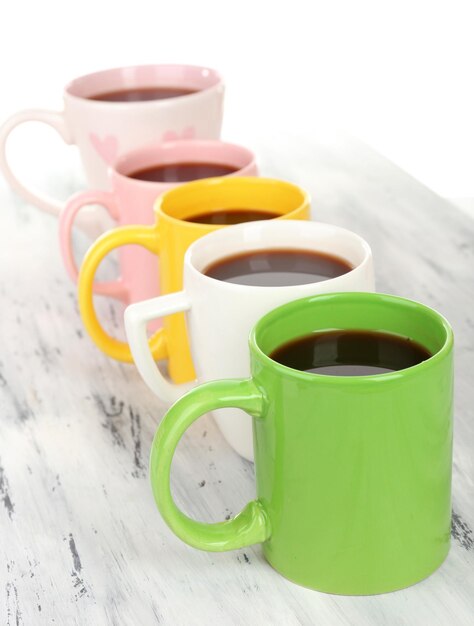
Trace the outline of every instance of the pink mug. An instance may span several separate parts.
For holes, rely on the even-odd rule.
[[[254,154],[244,147],[219,141],[205,140],[181,140],[172,142],[154,143],[123,155],[109,169],[110,191],[88,191],[77,194],[70,199],[60,214],[59,227],[61,251],[66,268],[71,278],[77,282],[78,270],[74,259],[72,245],[72,228],[78,212],[87,204],[99,204],[105,207],[111,216],[121,226],[133,224],[153,224],[155,220],[153,206],[157,197],[167,190],[183,183],[177,182],[152,182],[130,177],[132,173],[155,166],[185,163],[200,163],[227,166],[233,170],[230,176],[257,176],[258,172]],[[155,255],[138,246],[125,246],[119,250],[120,279],[112,282],[95,282],[94,293],[114,297],[123,301],[127,304],[151,298],[159,294],[158,268]]]
[[[67,144],[75,144],[79,149],[88,184],[95,188],[108,189],[107,168],[118,156],[152,141],[167,141],[177,139],[219,139],[221,127],[224,89],[221,77],[216,71],[209,68],[186,65],[144,65],[105,70],[74,79],[64,88],[64,111],[53,111],[34,109],[18,112],[5,121],[0,130],[0,170],[12,188],[29,202],[50,213],[58,215],[63,205],[59,200],[47,197],[25,186],[10,168],[6,153],[6,144],[11,131],[21,123],[29,121],[40,121],[53,127]],[[106,94],[138,90],[152,90],[158,88],[168,90],[167,97],[136,101],[131,94],[128,101],[109,101],[98,98]]]

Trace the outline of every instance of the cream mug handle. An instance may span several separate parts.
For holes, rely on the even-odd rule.
[[[162,374],[154,360],[150,350],[147,335],[147,322],[176,313],[188,311],[191,307],[191,303],[185,291],[181,291],[132,304],[126,308],[124,316],[125,328],[131,352],[135,363],[142,377],[151,390],[161,399],[168,402],[174,402],[180,397],[196,386],[196,380],[190,383],[180,384],[170,383]]]
[[[45,123],[55,129],[67,145],[72,143],[72,138],[70,133],[63,113],[61,112],[37,109],[32,109],[18,112],[4,122],[0,129],[0,168],[5,178],[11,187],[28,202],[38,207],[47,212],[58,215],[64,203],[53,198],[47,196],[29,188],[21,182],[13,172],[7,159],[6,150],[7,141],[10,134],[16,127],[23,123],[30,121],[37,121]]]

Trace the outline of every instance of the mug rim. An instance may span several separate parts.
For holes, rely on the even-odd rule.
[[[157,220],[164,218],[172,223],[183,225],[185,224],[189,227],[200,230],[205,231],[206,235],[223,228],[228,228],[236,226],[241,226],[241,224],[230,226],[192,222],[175,217],[163,209],[163,204],[168,201],[171,194],[183,193],[183,188],[189,191],[201,187],[213,187],[231,185],[231,184],[261,186],[276,185],[291,188],[299,193],[301,197],[301,201],[298,206],[287,213],[284,213],[275,218],[270,218],[269,222],[277,221],[285,217],[288,222],[288,216],[296,214],[305,206],[310,207],[310,197],[309,193],[297,185],[288,181],[266,177],[256,176],[230,176],[214,177],[187,182],[173,187],[162,194],[156,199],[154,206],[155,216]]]
[[[454,340],[454,334],[451,326],[445,317],[434,309],[415,300],[378,292],[362,292],[341,292],[323,293],[294,300],[275,308],[261,317],[251,330],[248,339],[252,362],[254,353],[267,366],[282,375],[300,379],[301,381],[323,383],[330,385],[351,386],[357,381],[357,385],[377,383],[387,383],[404,378],[412,374],[425,372],[445,358],[453,348]],[[415,365],[403,369],[385,373],[357,376],[339,376],[302,371],[286,366],[271,358],[261,347],[259,343],[259,335],[267,324],[274,320],[303,306],[313,304],[314,300],[324,301],[332,299],[339,301],[359,299],[389,303],[405,306],[415,307],[436,321],[445,330],[445,338],[442,346],[427,359]]]
[[[207,234],[194,242],[185,253],[184,265],[190,269],[195,277],[209,284],[220,284],[222,289],[230,291],[284,290],[293,290],[300,292],[305,289],[311,290],[315,284],[322,285],[329,283],[334,284],[341,279],[346,280],[356,272],[363,271],[372,258],[372,249],[366,240],[356,233],[343,227],[324,222],[308,220],[281,219],[281,217],[268,220],[249,222],[225,227]],[[285,229],[285,233],[290,228],[300,228],[302,224],[307,228],[332,231],[350,236],[356,242],[363,254],[362,260],[347,272],[341,275],[320,281],[316,281],[294,285],[271,286],[267,285],[247,285],[228,282],[209,276],[196,266],[192,257],[200,247],[207,247],[210,238],[227,237],[229,233],[243,231],[244,235],[248,231],[258,228],[267,229]],[[245,253],[256,249],[260,250],[271,249],[294,249],[291,244],[277,247],[268,240],[268,246],[261,248],[249,247],[239,251]],[[230,256],[225,254],[213,259],[210,263],[215,263]],[[300,249],[315,251],[314,243]],[[339,253],[335,256],[349,263],[346,257]],[[222,229],[223,235],[218,234]],[[309,296],[302,296],[303,299]]]
[[[126,161],[130,160],[149,153],[154,153],[156,164],[166,164],[162,158],[165,153],[171,153],[178,148],[187,148],[191,146],[197,148],[215,148],[224,150],[227,149],[232,151],[236,154],[242,155],[246,160],[245,165],[241,166],[234,172],[217,177],[218,178],[226,178],[236,176],[242,171],[256,167],[256,156],[254,152],[248,148],[231,142],[223,141],[219,139],[179,139],[181,140],[164,141],[155,141],[135,149],[131,150],[119,155],[115,161],[109,167],[110,175],[130,184],[135,184],[146,187],[151,190],[154,187],[158,188],[166,186],[173,190],[176,187],[195,182],[199,182],[199,180],[182,181],[149,181],[134,179],[120,170]],[[224,160],[219,161],[215,159],[215,163],[224,164]],[[178,160],[170,162],[177,163],[181,161]],[[234,166],[226,161],[226,164]]]
[[[117,109],[122,107],[138,106],[142,107],[151,106],[169,106],[170,102],[173,106],[177,100],[186,98],[186,101],[191,98],[195,99],[217,88],[223,87],[223,77],[218,71],[210,67],[183,63],[155,63],[147,64],[143,64],[116,66],[92,72],[75,77],[67,83],[64,88],[64,96],[73,100],[81,102],[88,102],[92,106],[104,107],[105,106],[112,106]],[[184,96],[176,96],[161,100],[124,101],[114,102],[99,100],[93,100],[89,97],[81,96],[76,94],[72,91],[81,82],[107,74],[123,70],[132,71],[144,68],[163,68],[176,69],[181,68],[209,72],[215,79],[213,83],[209,86]]]

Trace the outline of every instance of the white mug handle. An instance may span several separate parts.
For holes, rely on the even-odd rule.
[[[72,139],[63,113],[54,111],[36,109],[32,109],[18,112],[5,121],[0,128],[0,169],[10,186],[17,192],[27,201],[47,212],[58,215],[64,203],[28,188],[19,180],[13,172],[8,162],[6,154],[6,146],[9,135],[16,126],[28,121],[39,121],[51,126],[58,132],[66,144],[72,144]]]
[[[186,293],[182,291],[132,304],[127,307],[124,314],[125,328],[131,351],[134,361],[142,377],[151,390],[160,398],[171,403],[196,386],[196,380],[190,383],[178,384],[170,383],[162,374],[154,360],[150,350],[147,335],[147,322],[176,313],[188,311],[191,307],[191,303]]]

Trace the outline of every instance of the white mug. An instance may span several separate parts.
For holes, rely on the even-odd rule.
[[[21,111],[10,117],[0,128],[0,169],[11,187],[29,202],[46,211],[58,215],[64,203],[27,188],[11,170],[6,153],[7,139],[12,130],[21,123],[29,121],[41,121],[53,127],[67,144],[75,144],[79,149],[88,184],[91,188],[108,189],[107,169],[121,154],[155,141],[166,141],[180,139],[219,139],[222,121],[224,88],[220,74],[209,68],[185,65],[145,65],[105,70],[74,79],[64,88],[64,110],[60,112],[37,109]],[[91,98],[100,94],[128,89],[162,87],[188,89],[194,91],[188,95],[157,100],[110,102]]]
[[[184,260],[183,291],[178,292],[130,305],[125,312],[125,328],[134,360],[144,380],[157,396],[171,403],[197,384],[217,379],[246,377],[250,375],[247,339],[251,329],[260,318],[275,307],[303,297],[322,293],[352,291],[374,291],[374,278],[371,248],[361,237],[346,229],[323,223],[287,220],[281,221],[276,220],[240,224],[207,234],[189,247]],[[354,269],[337,277],[314,283],[277,287],[240,285],[211,278],[203,273],[211,264],[235,254],[267,249],[296,249],[328,253],[347,261]],[[174,384],[165,379],[155,363],[148,346],[146,327],[149,321],[179,312],[186,312],[186,320],[197,381],[181,385]],[[237,408],[214,411],[213,415],[226,440],[241,456],[253,461],[252,419]]]

